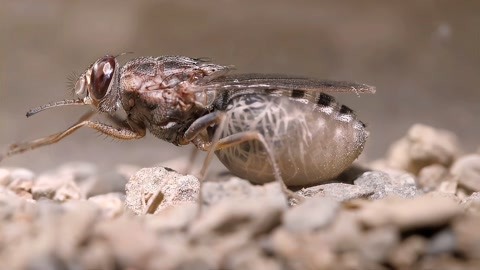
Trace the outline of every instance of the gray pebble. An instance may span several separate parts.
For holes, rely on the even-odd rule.
[[[455,235],[451,229],[444,229],[434,235],[431,239],[429,243],[427,248],[426,253],[430,255],[434,255],[450,253],[454,252],[457,244]]]
[[[327,184],[319,185],[301,189],[296,193],[304,197],[315,197],[313,196],[329,197],[334,199],[340,202],[347,201],[355,199],[363,198],[367,198],[374,194],[375,190],[371,187],[366,186],[354,185],[342,183],[331,183]]]
[[[305,202],[290,209],[283,215],[283,224],[285,228],[293,232],[303,232],[314,231],[323,228],[332,223],[340,207],[339,202],[331,198],[325,197],[314,197],[306,200]]]
[[[353,182],[354,184],[374,191],[374,193],[368,197],[371,199],[381,199],[388,196],[395,195],[404,198],[411,198],[419,195],[424,193],[417,189],[415,181],[413,177],[408,174],[405,174],[393,177],[387,173],[376,171],[366,172]]]

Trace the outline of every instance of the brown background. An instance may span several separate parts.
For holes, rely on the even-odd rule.
[[[372,134],[362,159],[371,160],[383,155],[391,142],[402,136],[413,123],[419,122],[454,131],[460,138],[466,151],[474,151],[478,146],[480,104],[480,1],[343,1],[147,1],[74,1],[48,0],[14,1],[2,0],[0,12],[1,33],[0,122],[0,146],[3,152],[11,142],[31,139],[59,131],[73,122],[86,108],[60,108],[42,113],[30,119],[25,118],[25,112],[30,108],[44,103],[69,97],[65,78],[73,71],[81,72],[92,62],[104,54],[131,51],[136,53],[122,58],[122,62],[134,56],[175,54],[199,57],[209,57],[221,64],[234,64],[239,72],[261,72],[295,74],[321,78],[358,81],[377,86],[378,92],[373,96],[337,95],[338,99],[356,110],[361,119],[369,125]],[[79,160],[91,161],[106,169],[120,163],[128,163],[146,166],[188,153],[188,148],[180,149],[149,136],[145,139],[134,142],[121,142],[100,138],[92,130],[81,130],[60,143],[5,160],[1,166],[24,166],[39,171],[54,167],[63,162]]]

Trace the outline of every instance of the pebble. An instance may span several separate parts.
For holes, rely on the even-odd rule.
[[[216,235],[224,236],[229,234],[240,233],[245,237],[251,237],[255,235],[269,230],[280,223],[282,213],[287,207],[287,200],[281,196],[268,196],[266,197],[239,199],[234,199],[218,204],[213,205],[204,213],[202,213],[198,220],[189,228],[189,235],[195,239],[209,239]],[[276,185],[280,194],[282,192],[276,183],[271,183]]]
[[[16,193],[20,196],[26,199],[30,199],[32,198],[31,194],[31,190],[35,180],[35,174],[31,171],[26,169],[20,168],[15,168],[1,172],[0,170],[0,184],[5,186]]]
[[[480,192],[475,192],[468,197],[463,200],[462,201],[461,203],[464,208],[469,212],[475,214],[480,214]]]
[[[452,227],[455,236],[456,244],[456,248],[462,255],[475,260],[480,260],[480,235],[478,231],[480,227],[480,216],[476,215],[462,218],[455,221]]]
[[[389,256],[389,260],[393,266],[397,269],[414,269],[415,264],[426,252],[428,240],[421,236],[415,235],[414,236],[410,236],[404,240],[391,252]]]
[[[33,199],[38,200],[43,198],[46,199],[50,199],[60,201],[62,202],[73,199],[78,200],[86,197],[85,193],[83,193],[76,183],[72,174],[61,173],[54,171],[56,172],[51,172],[42,174],[37,178],[31,189]]]
[[[0,168],[0,186],[6,186],[11,182],[10,175],[10,171],[8,169],[4,168]]]
[[[126,191],[125,206],[138,215],[146,213],[156,213],[170,206],[179,204],[196,202],[198,198],[199,182],[195,177],[190,175],[184,176],[172,170],[168,170],[162,167],[155,167],[151,168],[145,168],[140,170],[131,177],[126,186]],[[155,198],[159,198],[158,202],[151,202]],[[150,210],[148,208],[150,204],[152,206]]]
[[[88,198],[88,201],[93,203],[102,210],[102,215],[106,218],[112,218],[120,216],[124,212],[124,207],[125,195],[121,193],[109,193],[95,196]]]
[[[410,199],[392,198],[388,198],[381,201],[375,201],[371,203],[364,203],[358,213],[359,218],[364,225],[370,227],[387,226],[385,225],[395,226],[402,230],[407,230],[420,227],[439,226],[446,225],[452,219],[460,215],[462,210],[458,203],[447,197],[431,196],[426,195]]]
[[[364,258],[371,261],[378,262],[382,262],[386,261],[389,255],[394,249],[398,244],[400,240],[400,235],[396,227],[392,226],[383,226],[372,230],[366,231],[363,235],[361,242],[363,246],[360,250]]]
[[[457,244],[456,239],[456,237],[451,229],[445,229],[438,232],[432,237],[431,238],[426,251],[426,254],[431,255],[435,255],[451,253],[455,252],[456,244]]]
[[[432,164],[421,169],[418,175],[417,181],[419,186],[426,192],[432,191],[438,188],[440,184],[448,178],[449,173],[448,169],[441,165],[437,164]]]
[[[295,193],[299,194],[304,197],[312,197],[316,196],[327,197],[332,198],[340,202],[347,201],[355,199],[363,198],[367,198],[374,194],[375,190],[373,188],[365,186],[354,185],[342,183],[331,183],[305,188],[303,188]]]
[[[92,237],[105,240],[111,250],[116,262],[116,268],[124,269],[128,268],[133,269],[146,269],[149,262],[156,252],[160,245],[154,232],[145,228],[139,220],[128,218],[128,216],[124,216],[119,218],[99,223],[93,230]]]
[[[459,155],[460,151],[458,140],[454,134],[448,131],[434,128],[426,125],[418,124],[414,124],[408,131],[405,137],[392,144],[387,155],[387,162],[390,167],[399,169],[416,174],[424,167],[433,164],[439,164],[446,167],[450,166]]]
[[[203,204],[207,206],[216,204],[224,200],[241,199],[264,197],[284,198],[285,196],[280,190],[277,183],[271,183],[264,185],[252,185],[249,181],[236,177],[231,177],[227,180],[218,182],[205,182],[203,188]]]
[[[198,204],[195,203],[189,204],[188,203],[167,207],[158,213],[154,215],[147,215],[145,218],[146,226],[151,229],[157,232],[162,234],[166,234],[178,232],[182,232],[188,229],[189,225],[197,218],[198,210]]]
[[[450,170],[451,174],[458,177],[458,181],[461,186],[473,192],[480,191],[480,154],[470,154],[472,155],[467,155],[460,158],[453,164]]]
[[[385,198],[385,197],[395,195],[404,198],[412,198],[419,195],[423,194],[416,186],[415,179],[411,175],[407,173],[393,177],[387,173],[376,171],[372,171],[370,172],[366,172],[353,182],[356,185],[365,188],[369,190],[373,190],[373,194],[371,194],[368,198],[375,200]]]
[[[305,232],[314,231],[325,227],[331,223],[340,209],[340,203],[332,198],[324,197],[314,197],[306,200],[305,202],[290,209],[283,215],[282,222],[285,228],[293,232]]]

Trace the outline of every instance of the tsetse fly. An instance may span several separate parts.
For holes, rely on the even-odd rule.
[[[215,64],[205,59],[178,56],[140,57],[129,61],[121,67],[116,56],[107,55],[98,59],[79,76],[74,87],[75,98],[44,105],[26,112],[28,117],[48,108],[70,105],[90,105],[93,109],[64,131],[36,140],[12,145],[4,156],[9,156],[39,147],[55,143],[82,127],[89,127],[114,138],[124,140],[140,139],[145,136],[148,129],[156,137],[176,145],[194,144],[198,149],[209,152],[204,163],[204,173],[213,154],[235,175],[259,184],[276,180],[288,186],[301,186],[317,184],[334,178],[352,164],[362,151],[368,136],[365,126],[348,106],[339,104],[328,93],[346,92],[351,93],[375,93],[374,87],[359,83],[327,81],[279,75],[251,74],[230,74],[232,67]],[[114,125],[109,125],[89,119],[97,113],[107,115]],[[120,117],[117,111],[122,111],[126,117]]]

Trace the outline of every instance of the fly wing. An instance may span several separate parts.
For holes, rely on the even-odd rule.
[[[372,94],[376,92],[375,87],[364,84],[342,81],[317,80],[308,78],[271,74],[233,74],[218,78],[208,83],[210,87],[214,87],[218,90],[225,90],[229,91],[242,90],[278,90],[289,91],[296,90],[310,92],[339,93],[367,93]]]

